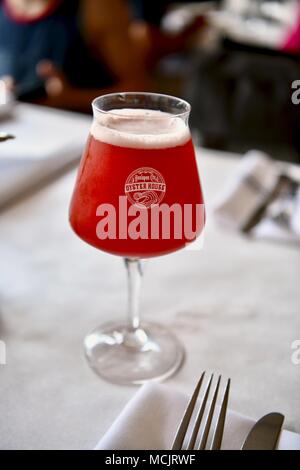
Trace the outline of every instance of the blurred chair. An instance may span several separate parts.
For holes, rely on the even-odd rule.
[[[240,152],[254,148],[263,150],[270,153],[273,157],[283,160],[300,161],[300,107],[293,104],[291,99],[292,91],[292,82],[300,78],[300,57],[294,55],[262,48],[242,45],[226,39],[220,51],[202,55],[194,65],[194,71],[186,86],[186,97],[191,101],[193,108],[191,125],[200,135],[205,146],[231,150]]]

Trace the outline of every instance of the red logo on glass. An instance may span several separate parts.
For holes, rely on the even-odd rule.
[[[160,203],[164,197],[166,190],[166,184],[164,179],[160,172],[153,168],[149,167],[143,167],[135,170],[129,175],[126,181],[124,190],[128,199],[132,204],[141,208],[149,208]]]

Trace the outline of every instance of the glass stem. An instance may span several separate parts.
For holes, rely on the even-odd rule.
[[[140,259],[125,258],[125,265],[127,270],[128,284],[128,327],[131,332],[138,329],[140,324],[139,305],[140,292],[142,276],[142,267]]]

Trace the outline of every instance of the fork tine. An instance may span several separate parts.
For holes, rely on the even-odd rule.
[[[186,409],[184,415],[180,424],[177,432],[172,446],[172,450],[181,450],[182,446],[188,427],[191,417],[193,413],[194,409],[200,390],[202,383],[204,378],[205,372],[203,372],[195,389]]]
[[[209,433],[212,420],[216,402],[219,388],[221,379],[221,374],[218,379],[217,385],[214,394],[213,399],[211,403],[209,413],[207,417],[202,437],[198,449],[201,450],[205,449],[206,444]]]
[[[211,446],[211,450],[220,450],[223,436],[225,421],[226,415],[229,396],[230,384],[230,379],[228,379],[226,389],[224,394],[220,411],[215,428],[215,429]]]
[[[210,378],[209,382],[207,386],[206,391],[202,400],[202,402],[197,415],[194,426],[188,445],[187,449],[190,450],[194,448],[194,446],[198,433],[199,429],[205,409],[206,404],[210,389],[213,378],[213,373]]]

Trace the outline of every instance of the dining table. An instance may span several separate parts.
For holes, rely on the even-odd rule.
[[[0,213],[0,339],[6,350],[6,359],[0,366],[0,449],[93,449],[139,387],[116,385],[102,380],[89,367],[84,357],[83,340],[86,333],[103,322],[123,318],[126,313],[126,275],[122,259],[93,248],[74,235],[68,221],[68,209],[76,176],[76,165],[20,198]],[[196,147],[197,161],[206,204],[207,224],[201,249],[185,249],[172,254],[144,261],[144,275],[140,307],[142,319],[163,323],[175,333],[185,348],[185,360],[177,374],[166,381],[167,385],[190,395],[202,371],[215,372],[231,378],[230,409],[256,419],[269,412],[278,411],[285,415],[284,428],[300,433],[300,364],[293,359],[295,341],[300,339],[300,246],[255,239],[235,231],[227,230],[216,223],[213,213],[214,201],[239,164],[241,155]]]

